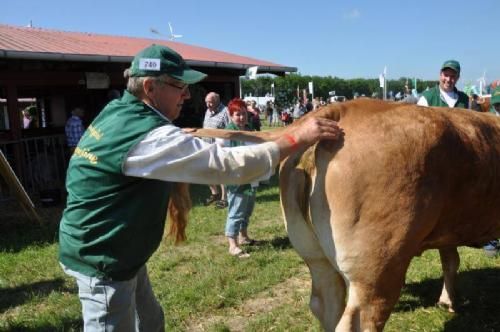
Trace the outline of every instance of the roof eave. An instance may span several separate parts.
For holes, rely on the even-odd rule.
[[[39,60],[66,61],[99,62],[107,62],[130,63],[134,57],[128,56],[91,55],[70,54],[47,52],[32,52],[24,51],[0,50],[0,58]],[[243,71],[250,67],[255,66],[255,64],[246,64],[222,62],[211,61],[191,60],[186,59],[186,63],[191,66],[204,67],[210,67],[239,70]],[[296,72],[298,68],[294,67],[274,66],[266,66],[258,65],[260,73],[273,73]]]

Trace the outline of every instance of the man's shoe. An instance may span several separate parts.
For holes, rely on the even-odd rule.
[[[219,194],[211,194],[205,201],[204,205],[207,206],[219,200]]]
[[[217,200],[215,203],[215,207],[219,209],[223,209],[227,207],[228,206],[228,202],[225,200]]]
[[[492,257],[496,255],[499,251],[499,249],[500,249],[498,240],[491,240],[493,241],[489,241],[483,248],[485,252],[485,253],[488,257]]]

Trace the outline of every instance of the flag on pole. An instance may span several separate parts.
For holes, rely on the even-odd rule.
[[[385,82],[385,78],[383,74],[380,74],[379,77],[379,84],[380,88],[384,88]]]
[[[313,94],[313,83],[311,80],[308,84],[309,94]]]
[[[249,79],[256,79],[257,76],[258,66],[255,66],[247,68],[245,75],[246,78]]]

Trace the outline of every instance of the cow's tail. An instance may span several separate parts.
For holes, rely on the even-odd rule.
[[[173,187],[171,191],[170,198],[168,206],[169,228],[167,235],[167,237],[173,238],[175,244],[178,244],[186,240],[186,227],[188,223],[188,217],[192,204],[189,191],[189,184],[185,183],[173,183]]]

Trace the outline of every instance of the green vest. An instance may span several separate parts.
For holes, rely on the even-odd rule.
[[[59,257],[61,262],[70,269],[89,276],[115,280],[129,280],[141,268],[158,247],[162,238],[171,184],[163,181],[126,176],[122,172],[123,163],[129,150],[141,140],[150,130],[170,123],[127,91],[123,97],[109,103],[95,119],[83,135],[70,161],[66,181],[68,194],[67,203],[60,225],[59,240]]]
[[[439,86],[436,86],[422,93],[422,94],[426,99],[428,103],[428,106],[441,107],[449,107],[447,103],[441,99],[441,96]],[[464,92],[458,91],[455,87],[455,91],[458,95],[458,100],[454,107],[457,108],[468,108],[469,102],[469,98]]]

